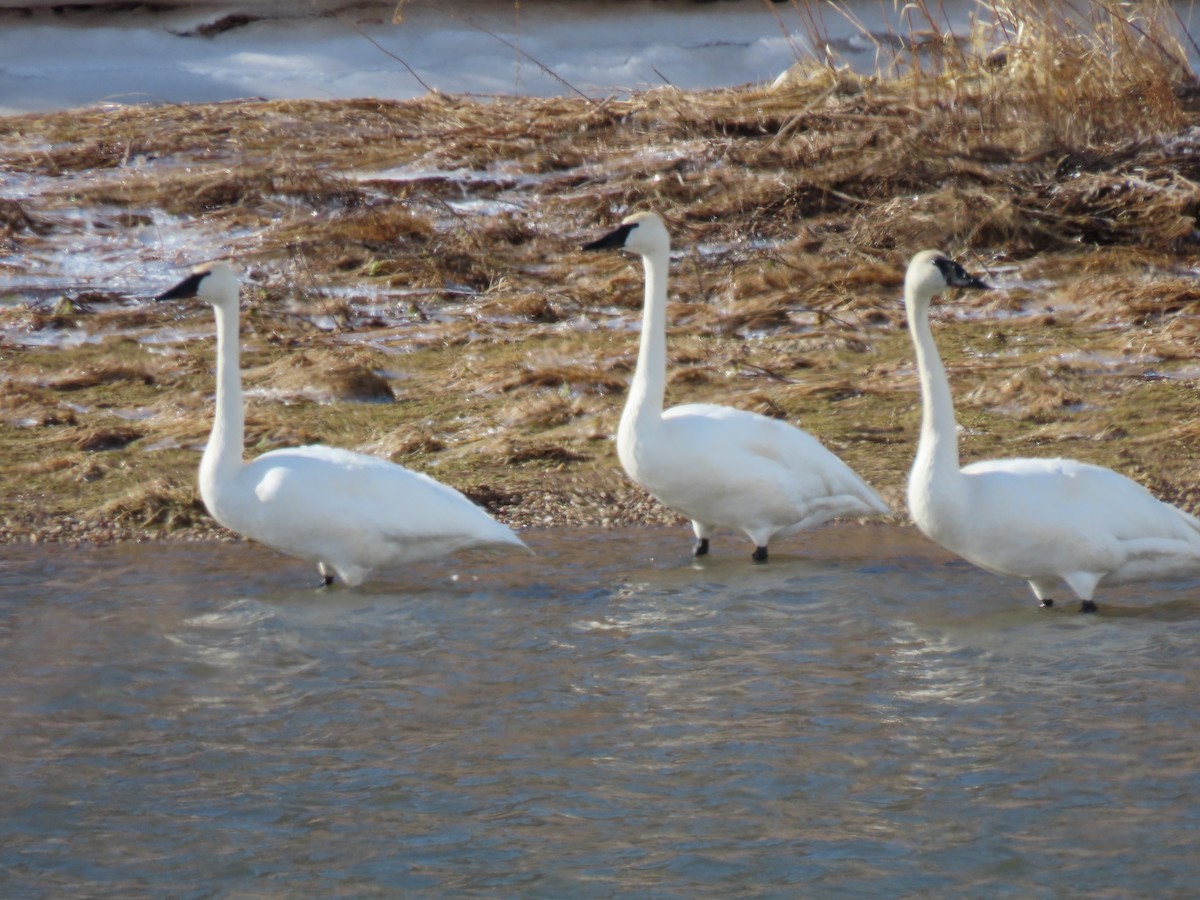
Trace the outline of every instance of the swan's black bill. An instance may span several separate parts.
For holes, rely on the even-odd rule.
[[[585,245],[580,249],[584,251],[590,251],[619,248],[623,247],[630,232],[636,227],[636,223],[621,224],[622,225],[600,238]]]
[[[978,277],[970,274],[958,263],[946,257],[938,257],[934,261],[945,279],[948,286],[955,287],[988,290],[992,287]]]
[[[169,290],[155,297],[155,301],[164,301],[195,298],[198,294],[200,283],[209,273],[204,271],[192,274]]]

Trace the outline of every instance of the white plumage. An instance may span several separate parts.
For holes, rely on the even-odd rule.
[[[1094,611],[1093,593],[1099,584],[1121,584],[1200,571],[1200,520],[1157,499],[1142,486],[1112,470],[1067,459],[1014,459],[983,461],[959,468],[955,415],[949,383],[930,330],[929,309],[933,296],[948,287],[984,288],[988,286],[937,251],[925,251],[912,258],[904,281],[908,323],[915,347],[923,401],[921,434],[908,486],[909,512],[920,529],[933,540],[987,571],[1026,579],[1043,606],[1053,605],[1053,595],[1064,581],[1081,601],[1082,610]]]
[[[238,280],[230,265],[218,263],[201,269],[156,299],[169,300],[196,297],[213,305],[217,326],[217,393],[213,427],[199,469],[200,494],[209,512],[223,526],[283,553],[316,563],[327,586],[336,574],[346,585],[357,586],[373,568],[429,560],[467,548],[525,545],[508,527],[496,521],[457,491],[433,479],[377,457],[320,445],[273,450],[247,463],[243,461],[244,415],[239,369]]]
[[[620,227],[583,249],[624,248],[642,255],[646,273],[644,311],[638,360],[617,433],[617,453],[627,475],[662,503],[690,519],[697,539],[695,554],[707,553],[710,535],[720,526],[744,532],[755,544],[754,560],[766,561],[769,539],[821,524],[837,517],[887,514],[887,506],[859,476],[809,434],[781,421],[742,410],[710,404],[688,404],[663,411],[666,357],[665,336],[670,238],[660,217],[647,211],[627,217]]]

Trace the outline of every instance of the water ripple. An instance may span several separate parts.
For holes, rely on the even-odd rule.
[[[1199,873],[1190,845],[1200,817],[1196,804],[1200,609],[1195,582],[1105,599],[1098,617],[1036,609],[1022,588],[948,559],[904,531],[829,529],[780,550],[764,568],[727,555],[696,565],[676,531],[533,533],[534,561],[478,559],[396,573],[359,591],[313,591],[309,568],[250,545],[13,551],[0,567],[0,736],[7,761],[0,785],[0,880],[5,896],[127,896],[187,892],[193,896],[845,896],[1187,896]]]

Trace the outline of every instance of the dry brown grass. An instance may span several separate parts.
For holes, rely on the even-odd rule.
[[[671,280],[669,401],[713,400],[800,422],[836,449],[894,502],[909,461],[916,413],[915,379],[897,298],[906,256],[935,245],[985,269],[1006,291],[946,301],[965,320],[937,326],[965,419],[964,457],[1053,450],[1116,466],[1188,499],[1200,451],[1179,423],[1195,419],[1194,361],[1200,349],[1193,256],[1200,199],[1198,95],[1165,4],[989,2],[1004,27],[957,43],[941,39],[936,8],[917,0],[898,64],[866,76],[813,60],[782,86],[692,93],[666,88],[623,99],[465,99],[436,94],[412,101],[284,101],[94,109],[0,119],[0,169],[32,178],[27,194],[0,201],[0,241],[14,282],[37,259],[68,252],[81,232],[78,215],[113,237],[142,233],[127,267],[162,266],[157,234],[213,236],[247,268],[242,339],[249,397],[247,443],[253,452],[310,440],[369,450],[433,472],[520,522],[673,521],[623,482],[609,441],[635,356],[642,279],[635,260],[575,252],[631,209],[656,207],[668,218],[678,252]],[[0,308],[1,446],[12,461],[0,484],[18,534],[72,514],[130,529],[204,528],[191,485],[211,412],[212,340],[151,349],[140,339],[169,325],[209,326],[209,312],[131,302],[166,286],[149,277],[134,291],[74,287]],[[73,329],[112,336],[62,351],[23,338]],[[121,426],[112,409],[149,409],[153,416]],[[1148,368],[1182,373],[1175,378],[1146,378]]]
[[[118,382],[127,381],[150,385],[155,383],[155,376],[144,366],[136,367],[118,363],[112,363],[89,367],[85,370],[70,370],[52,377],[46,382],[46,386],[53,390],[69,392]]]

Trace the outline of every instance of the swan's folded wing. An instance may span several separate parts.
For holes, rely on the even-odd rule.
[[[781,504],[794,509],[820,504],[839,510],[831,515],[820,515],[821,522],[838,515],[888,514],[888,508],[872,488],[845,463],[810,434],[783,421],[735,408],[704,404],[691,404],[669,409],[662,419],[669,447],[678,448],[678,470],[707,484],[707,490],[732,495],[760,498],[762,504]],[[821,507],[813,506],[814,516]]]
[[[962,470],[969,478],[978,508],[988,509],[994,520],[1009,519],[1043,528],[1057,527],[1069,534],[1102,534],[1124,543],[1162,540],[1192,547],[1192,553],[1200,553],[1200,522],[1193,516],[1157,498],[1144,486],[1113,470],[1074,460],[1056,459],[1007,459],[984,461],[967,466]]]
[[[396,540],[417,541],[433,539],[465,545],[476,543],[521,544],[516,535],[455,489],[427,476],[373,456],[317,445],[274,451],[254,460],[243,472],[254,481],[254,490],[263,506],[279,521],[311,519],[322,529],[367,530]]]

